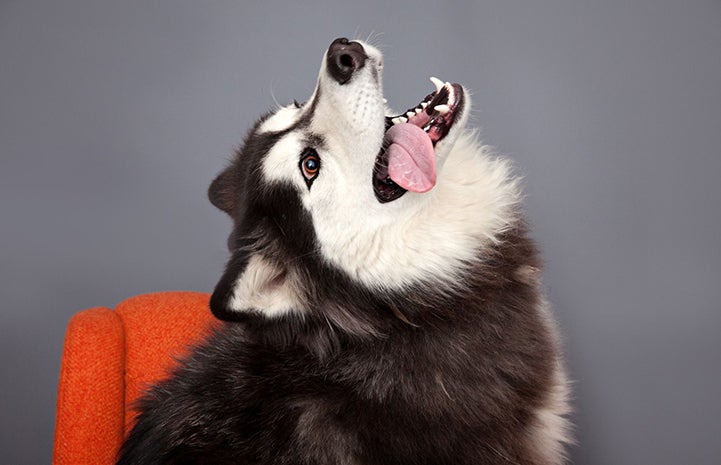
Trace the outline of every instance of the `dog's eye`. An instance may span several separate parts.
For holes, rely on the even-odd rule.
[[[318,175],[321,165],[320,158],[315,150],[311,148],[307,148],[301,153],[300,169],[309,188],[310,188],[312,183]]]

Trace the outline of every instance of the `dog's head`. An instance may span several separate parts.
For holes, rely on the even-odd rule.
[[[436,89],[404,114],[394,115],[386,107],[382,91],[382,54],[375,48],[362,42],[336,39],[325,53],[314,93],[305,104],[292,103],[258,120],[232,164],[213,182],[208,193],[213,204],[231,216],[235,226],[228,242],[232,256],[210,302],[214,314],[222,319],[235,319],[243,313],[261,313],[270,317],[290,313],[303,313],[328,281],[348,283],[375,292],[395,292],[414,285],[433,285],[449,279],[474,257],[482,239],[491,236],[499,228],[495,210],[487,219],[475,217],[479,199],[465,199],[465,195],[479,196],[488,204],[488,196],[463,189],[479,182],[477,161],[480,149],[468,136],[460,137],[471,105],[462,86],[432,79]],[[497,166],[494,178],[505,179],[505,171]]]

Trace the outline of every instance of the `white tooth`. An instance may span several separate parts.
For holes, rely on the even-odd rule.
[[[397,117],[392,119],[393,124],[396,124],[405,123],[408,121],[407,118],[403,117]]]
[[[415,113],[410,111],[406,113],[406,114],[408,118],[411,118],[416,115],[415,114]]]
[[[450,110],[449,106],[444,104],[440,105],[436,105],[433,109],[443,115],[449,112]]]
[[[424,110],[429,104],[428,102],[422,102],[421,105],[421,106]]]
[[[449,93],[447,104],[451,105],[455,104],[455,90],[453,86],[450,83],[446,82],[446,85],[448,89]]]
[[[402,123],[406,123],[408,120],[407,118],[403,117],[399,117],[399,119]]]
[[[437,92],[441,90],[444,86],[444,83],[439,79],[435,77],[430,77],[430,81],[433,83],[436,88],[436,90]]]
[[[416,108],[415,111],[416,114],[420,114],[423,110],[422,108]]]
[[[397,117],[392,119],[392,122],[395,126],[395,124],[399,124],[401,122],[399,117]]]

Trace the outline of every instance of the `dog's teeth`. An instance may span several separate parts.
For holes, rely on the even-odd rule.
[[[443,104],[441,105],[436,105],[433,109],[442,115],[444,115],[450,111],[450,109],[448,105]]]
[[[423,110],[423,108],[416,108],[415,110],[415,114],[420,114]]]
[[[406,113],[406,114],[408,118],[413,118],[411,117],[415,116],[415,112],[410,111]]]
[[[424,109],[430,104],[427,102],[423,102],[419,105],[421,105],[422,109]]]
[[[409,120],[405,117],[399,117],[400,122],[405,123]]]
[[[396,124],[405,123],[408,121],[407,118],[403,117],[396,117],[391,120],[393,124]]]
[[[448,105],[453,105],[455,102],[455,90],[453,86],[453,85],[448,82],[444,83],[446,84],[449,94],[447,102]]]
[[[430,81],[433,83],[436,88],[436,92],[438,92],[444,87],[444,83],[439,79],[435,77],[430,77]]]

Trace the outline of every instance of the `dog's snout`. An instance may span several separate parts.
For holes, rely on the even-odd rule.
[[[344,84],[350,80],[354,72],[355,72],[363,67],[367,58],[365,51],[360,43],[351,41],[346,38],[338,38],[331,43],[327,53],[327,68],[330,75],[340,84]]]

